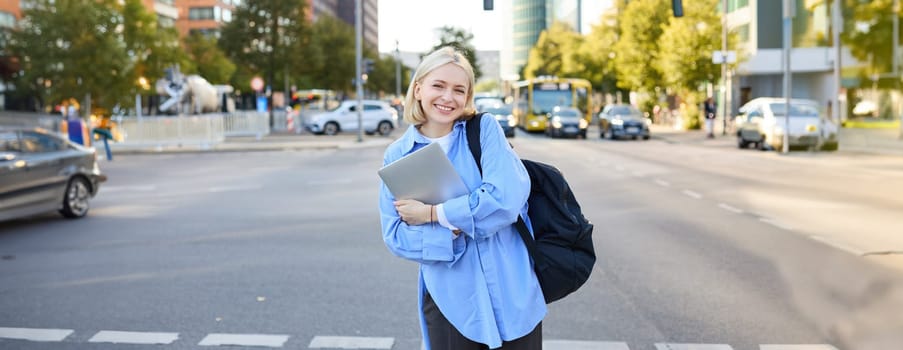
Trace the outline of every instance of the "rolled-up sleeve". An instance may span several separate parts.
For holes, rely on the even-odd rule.
[[[493,235],[504,227],[514,223],[526,202],[530,191],[530,180],[528,174],[521,161],[508,143],[501,128],[493,118],[483,117],[481,121],[482,173],[482,184],[468,195],[455,198],[444,203],[445,214],[450,224],[462,230],[465,234],[478,239]]]

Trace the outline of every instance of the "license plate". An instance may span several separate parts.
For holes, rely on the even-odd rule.
[[[564,131],[569,133],[576,132],[577,132],[577,128],[575,127],[566,127],[564,130]]]
[[[631,133],[636,133],[640,130],[638,128],[634,127],[628,127],[627,129],[626,127],[626,132]]]

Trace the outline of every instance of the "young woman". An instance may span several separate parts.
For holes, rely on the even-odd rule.
[[[473,116],[474,75],[472,66],[462,54],[446,46],[426,56],[417,69],[406,95],[404,120],[411,125],[402,136],[386,149],[383,164],[388,164],[430,143],[439,142],[471,193],[434,205],[425,204],[415,200],[394,198],[385,185],[381,186],[379,198],[383,236],[387,248],[397,256],[420,263],[419,299],[421,326],[427,350],[532,349],[540,350],[542,345],[541,322],[546,312],[545,302],[527,251],[513,224],[520,213],[530,227],[526,203],[530,189],[529,177],[519,158],[511,148],[496,120],[490,117],[481,118],[482,176],[468,148],[464,122]]]

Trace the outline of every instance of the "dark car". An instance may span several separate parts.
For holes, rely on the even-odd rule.
[[[578,109],[570,107],[564,107],[556,106],[548,116],[548,121],[546,130],[546,134],[551,137],[581,137],[586,138],[586,131],[589,123],[583,116],[582,112]]]
[[[90,201],[97,193],[101,182],[106,181],[106,176],[99,170],[94,148],[85,148],[48,131],[37,128],[0,127],[0,221],[56,210],[68,218],[78,218],[86,215],[90,207]]]
[[[630,137],[634,139],[641,137],[645,140],[650,139],[650,132],[646,117],[634,106],[626,104],[612,104],[604,107],[599,116],[600,137],[605,138],[616,139],[624,137]]]
[[[490,114],[498,121],[504,132],[506,137],[514,137],[515,133],[515,127],[517,124],[517,119],[513,114],[511,105],[495,105],[491,106],[483,106],[479,111]]]

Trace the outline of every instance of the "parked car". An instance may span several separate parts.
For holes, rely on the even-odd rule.
[[[474,97],[474,105],[477,110],[481,110],[481,109],[497,105],[505,105],[504,97],[487,94],[479,94]]]
[[[57,210],[66,218],[80,218],[88,213],[91,199],[97,194],[100,186],[107,178],[101,171],[96,160],[96,151],[92,148],[87,148],[69,141],[56,134],[37,128],[15,127],[0,127],[0,221]]]
[[[341,103],[335,109],[308,117],[304,124],[306,129],[316,134],[334,135],[340,132],[358,131],[357,100],[346,100]],[[376,100],[362,100],[363,112],[361,117],[364,130],[368,135],[376,133],[385,136],[390,134],[398,125],[398,111],[385,102]]]
[[[503,130],[506,137],[515,137],[515,127],[517,124],[517,119],[513,114],[511,105],[498,104],[491,106],[484,106],[477,111],[490,114],[498,121]]]
[[[555,106],[548,115],[548,121],[546,131],[546,135],[553,137],[579,137],[586,138],[588,123],[580,110],[572,107],[567,107]]]
[[[739,148],[746,148],[753,145],[762,150],[775,149],[782,149],[786,125],[786,98],[755,98],[740,107],[739,114],[735,120]],[[789,149],[810,149],[837,150],[839,145],[837,136],[838,130],[837,125],[827,118],[816,101],[804,99],[792,99],[790,104],[789,133]]]
[[[600,133],[600,138],[609,138],[613,140],[623,137],[629,137],[636,139],[640,137],[644,140],[648,140],[651,136],[648,119],[634,106],[627,104],[611,104],[604,107],[598,116]]]

